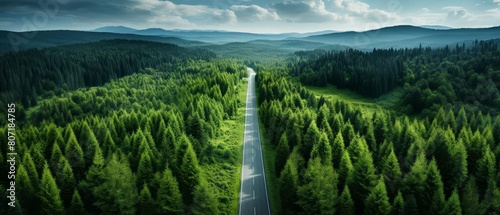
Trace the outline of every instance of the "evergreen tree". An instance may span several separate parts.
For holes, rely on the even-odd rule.
[[[116,146],[111,134],[111,133],[108,129],[105,134],[104,140],[102,146],[103,144],[103,155],[106,156],[110,154],[116,150]]]
[[[480,210],[481,209],[479,201],[479,194],[477,190],[475,179],[472,175],[468,181],[464,188],[463,188],[460,196],[461,198],[461,205],[463,209],[463,211],[462,211],[464,215],[473,215],[477,214]]]
[[[422,202],[423,202],[423,205],[419,205],[419,211],[425,211],[425,214],[439,214],[442,209],[444,208],[445,204],[444,186],[435,160],[433,158],[429,164],[427,168],[427,172],[425,192],[426,195]]]
[[[390,153],[387,158],[386,158],[382,167],[382,173],[384,177],[385,182],[388,188],[387,190],[390,198],[393,199],[401,186],[402,182],[402,175],[397,158],[394,152],[394,150],[391,150]]]
[[[491,151],[489,146],[486,146],[484,150],[483,151],[483,155],[481,159],[477,162],[477,169],[476,174],[477,184],[478,190],[481,196],[484,196],[486,192],[487,187],[490,180],[494,180],[496,172],[495,159],[495,155]]]
[[[218,205],[218,203],[216,197],[213,192],[208,185],[208,183],[206,180],[202,179],[195,189],[193,196],[193,204],[191,208],[191,210],[192,214],[197,215],[215,215],[219,214]]]
[[[151,196],[151,194],[147,185],[148,184],[144,184],[143,188],[140,193],[137,205],[138,206],[137,213],[140,214],[147,214],[145,215],[153,214],[156,209],[154,200]]]
[[[340,214],[350,215],[354,215],[355,214],[355,210],[354,203],[352,200],[351,195],[349,189],[350,188],[346,185],[344,188],[342,193],[339,199],[338,208],[339,215]]]
[[[135,178],[127,161],[122,158],[119,160],[116,155],[113,154],[111,159],[103,170],[103,183],[96,187],[92,190],[93,194],[97,199],[94,205],[98,207],[103,213],[130,214],[135,214],[137,208],[135,208],[138,197]]]
[[[342,133],[340,132],[338,132],[333,142],[332,143],[332,156],[333,164],[334,168],[338,169],[340,164],[341,159],[344,153],[345,148],[343,140]]]
[[[290,153],[290,149],[288,143],[287,137],[285,133],[283,133],[278,144],[276,151],[275,171],[276,175],[278,175],[284,167],[287,161],[288,157]]]
[[[81,146],[84,153],[83,156],[85,163],[85,169],[89,168],[92,163],[95,153],[97,147],[99,147],[99,144],[96,138],[94,133],[90,128],[87,122],[85,121],[84,121],[81,130],[82,128],[80,135],[78,139]]]
[[[299,198],[298,203],[306,214],[335,214],[335,205],[337,204],[338,198],[337,187],[338,177],[331,165],[323,165],[318,157],[310,160],[309,164],[304,176],[305,181],[303,186],[299,186],[297,193]]]
[[[196,187],[199,183],[200,177],[200,171],[197,158],[195,153],[190,143],[188,146],[185,153],[180,167],[179,174],[178,178],[183,179],[179,181],[179,187],[182,194],[184,204],[191,204],[193,200],[194,190],[195,192]]]
[[[304,137],[302,144],[300,148],[301,155],[303,156],[306,161],[308,161],[312,150],[313,146],[318,142],[321,135],[316,125],[316,122],[313,120],[310,124]]]
[[[36,167],[32,159],[29,151],[28,151],[24,154],[22,162],[23,165],[26,169],[27,174],[31,177],[30,178],[32,185],[35,190],[38,188],[39,184],[39,175],[37,172]]]
[[[285,214],[295,214],[299,209],[296,202],[298,201],[297,191],[299,178],[295,156],[291,155],[287,161],[282,171],[279,180],[279,191],[281,206],[281,211]]]
[[[49,169],[48,164],[45,165],[43,172],[40,186],[38,194],[41,204],[42,214],[64,214],[64,208],[63,203],[60,196],[60,192],[53,177]]]
[[[327,137],[326,133],[322,133],[318,142],[314,144],[311,152],[311,156],[310,156],[312,159],[317,158],[319,158],[322,164],[325,165],[332,165],[331,160],[332,162],[332,151],[331,146]]]
[[[73,192],[76,186],[76,181],[74,177],[72,169],[68,162],[64,157],[60,157],[60,159],[58,165],[63,167],[59,170],[61,171],[56,173],[56,181],[58,185],[60,188],[60,194],[63,201],[66,206],[69,206],[73,195]]]
[[[405,176],[404,181],[404,188],[403,192],[411,196],[409,200],[405,195],[405,210],[409,211],[404,213],[406,214],[410,213],[413,214],[414,209],[417,208],[420,210],[424,210],[430,205],[425,205],[424,200],[426,195],[427,195],[426,191],[427,171],[427,162],[425,158],[425,153],[420,153],[411,168],[410,172]]]
[[[22,211],[27,214],[33,214],[39,211],[34,210],[36,206],[35,200],[36,202],[36,192],[33,186],[27,171],[24,167],[23,164],[20,164],[17,171],[15,183],[17,188],[16,193],[16,198],[18,198],[21,206],[22,206]]]
[[[405,213],[404,204],[405,206],[404,200],[402,196],[401,192],[398,191],[398,192],[395,198],[394,199],[392,204],[392,208],[391,215],[404,215]]]
[[[372,189],[365,202],[365,206],[364,211],[365,214],[387,215],[391,213],[391,205],[390,205],[386,190],[385,185],[383,178],[379,179],[377,185]]]
[[[356,212],[363,212],[363,204],[370,192],[375,186],[378,182],[377,183],[378,178],[376,174],[375,175],[375,170],[370,152],[364,151],[360,156],[354,164],[354,167],[352,175],[349,180],[349,186],[352,192],[353,199],[356,205],[356,209],[361,209]]]
[[[76,179],[79,180],[83,177],[84,174],[85,164],[83,153],[83,152],[80,146],[77,141],[75,136],[72,131],[70,129],[69,138],[67,142],[65,152],[65,156],[69,163],[73,169],[75,176]]]
[[[72,196],[70,205],[68,209],[67,210],[67,214],[76,215],[85,215],[86,213],[85,208],[84,210],[84,205],[78,192],[79,191],[75,189]]]
[[[461,215],[462,213],[462,211],[460,203],[459,196],[456,190],[454,190],[446,203],[446,204],[443,210],[442,214],[457,215]]]
[[[160,214],[182,214],[182,204],[183,206],[181,191],[180,193],[178,182],[172,174],[171,170],[167,166],[163,174],[162,181],[161,179],[159,189],[157,195],[157,201],[159,205],[158,212]]]
[[[352,164],[350,158],[349,153],[348,151],[344,151],[341,158],[338,172],[339,174],[339,185],[342,186],[347,185],[348,181],[352,175],[354,168]]]
[[[145,184],[150,183],[154,172],[151,160],[149,153],[145,152],[143,152],[140,159],[137,171],[137,184]]]

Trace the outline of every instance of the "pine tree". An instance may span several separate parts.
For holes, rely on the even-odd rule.
[[[291,155],[287,161],[281,173],[279,180],[279,192],[281,203],[281,209],[283,212],[283,214],[295,214],[299,209],[296,202],[298,201],[297,191],[299,178],[295,156]]]
[[[496,165],[495,167],[496,162],[495,155],[491,151],[489,146],[487,145],[483,151],[483,155],[481,159],[477,162],[477,169],[476,174],[477,184],[478,190],[481,196],[484,196],[486,192],[487,187],[490,180],[494,180],[496,169]]]
[[[200,178],[200,171],[197,158],[195,153],[190,143],[187,148],[182,161],[179,172],[179,176],[182,180],[179,181],[179,187],[183,197],[183,202],[188,205],[192,203],[193,199],[194,192],[196,187],[199,183]]]
[[[56,181],[58,185],[60,188],[60,194],[62,199],[64,203],[64,205],[69,206],[71,200],[73,195],[73,192],[76,186],[76,181],[74,177],[72,169],[70,165],[67,160],[63,157],[62,158],[61,156],[59,161],[58,166],[61,166],[61,171],[56,173]]]
[[[347,185],[349,179],[352,175],[354,168],[352,164],[350,159],[349,152],[345,150],[340,161],[339,170],[338,168],[339,178],[339,185],[342,186]]]
[[[325,165],[332,165],[331,160],[332,162],[332,151],[331,146],[327,137],[326,133],[322,133],[318,142],[314,144],[311,152],[311,156],[310,156],[312,159],[317,158],[319,158],[322,164]]]
[[[83,215],[87,214],[84,208],[84,205],[78,192],[79,191],[75,189],[72,196],[70,205],[68,209],[67,210],[67,214],[76,215]]]
[[[93,194],[97,198],[94,204],[96,206],[104,213],[133,214],[136,212],[136,202],[138,197],[135,178],[127,162],[123,157],[119,160],[115,154],[112,154],[111,159],[103,170],[103,183],[96,187],[92,190]]]
[[[63,155],[60,149],[58,144],[56,143],[55,143],[52,148],[51,157],[50,155],[49,165],[51,172],[58,172],[61,170],[58,168],[62,168],[62,166],[58,166],[59,159],[63,156]]]
[[[176,150],[176,141],[175,136],[171,127],[169,126],[168,126],[162,136],[161,144],[159,148],[160,149],[160,153],[163,155],[164,159],[162,162],[167,165],[172,166],[176,165],[176,160],[175,158],[177,157]],[[171,159],[166,159],[169,158]]]
[[[375,112],[373,116],[373,121],[374,131],[375,137],[377,144],[382,144],[385,139],[387,138],[388,130],[389,130],[387,124],[388,124],[385,115],[377,112]]]
[[[344,145],[347,149],[349,146],[349,145],[354,138],[355,140],[356,135],[353,127],[350,122],[349,120],[348,122],[344,124],[344,126],[342,130],[342,136],[344,141]]]
[[[354,203],[352,200],[351,195],[349,189],[350,188],[346,185],[344,188],[342,193],[339,199],[338,207],[337,212],[338,210],[339,214],[349,215],[353,215],[355,214],[355,210]]]
[[[75,135],[71,132],[73,130],[70,130],[69,137],[68,141],[67,142],[65,152],[65,156],[69,163],[73,169],[75,177],[78,180],[82,178],[84,174],[85,164],[83,153],[82,149],[81,148],[76,139]]]
[[[419,211],[425,211],[425,214],[439,214],[445,205],[444,186],[435,160],[433,158],[429,164],[427,168],[427,172],[425,192],[426,196],[423,200],[423,205],[419,205]],[[422,207],[425,205],[426,207]]]
[[[104,140],[102,146],[103,144],[103,155],[106,156],[110,154],[116,150],[116,146],[111,134],[111,133],[108,129],[105,134]]]
[[[373,165],[373,161],[370,152],[366,151],[359,155],[360,156],[354,164],[354,167],[352,175],[348,181],[349,186],[352,192],[353,199],[356,205],[356,208],[360,208],[362,210],[357,212],[362,212],[363,204],[370,192],[375,186],[378,182],[377,183],[378,178],[375,173],[375,169]]]
[[[333,142],[332,143],[332,156],[333,164],[334,168],[338,169],[340,164],[341,159],[343,155],[345,148],[343,140],[342,133],[340,132],[338,132]]]
[[[409,199],[405,197],[406,202],[405,208],[408,212],[413,214],[413,209],[419,207],[417,208],[423,210],[426,208],[420,205],[424,205],[424,199],[427,193],[425,192],[426,188],[427,174],[427,168],[426,170],[427,163],[424,153],[420,153],[411,168],[410,172],[405,176],[404,181],[404,188],[403,192],[413,197]]]
[[[197,215],[215,215],[219,214],[218,205],[218,203],[215,194],[214,196],[214,191],[209,188],[207,180],[201,179],[195,190],[193,196],[193,204],[191,208],[191,210],[192,214]]]
[[[464,188],[463,188],[460,196],[461,198],[461,203],[463,210],[464,211],[462,211],[464,215],[473,215],[477,214],[480,209],[481,209],[479,201],[479,194],[477,189],[475,180],[474,176],[470,176],[468,181]]]
[[[24,167],[23,164],[20,164],[17,169],[15,184],[16,182],[16,198],[18,198],[21,206],[22,206],[22,210],[24,213],[31,214],[38,212],[38,211],[33,210],[36,203],[35,204],[36,198],[36,192],[33,186],[27,171]]]
[[[35,190],[38,188],[39,184],[39,174],[38,174],[34,163],[32,159],[29,151],[28,151],[26,152],[25,153],[22,162],[23,165],[26,169],[27,173],[30,177],[31,182],[33,187]]]
[[[83,156],[85,163],[85,169],[89,168],[91,166],[95,153],[97,147],[99,147],[99,144],[96,138],[94,133],[90,128],[87,122],[85,121],[84,121],[82,126],[82,130],[78,139],[81,146],[84,153]]]
[[[313,120],[310,124],[304,137],[302,144],[300,148],[301,155],[303,156],[306,161],[308,161],[312,150],[313,146],[318,142],[321,135],[316,125],[316,122]]]
[[[389,197],[392,199],[394,198],[402,183],[402,175],[397,158],[394,152],[394,150],[391,150],[390,153],[386,159],[385,157],[384,163],[382,169],[382,173],[384,177],[385,183],[387,184]]]
[[[398,191],[398,192],[395,198],[394,199],[392,204],[392,208],[391,215],[404,215],[405,213],[404,204],[405,206],[404,200],[402,196],[401,192]]]
[[[181,191],[180,193],[178,182],[172,174],[171,170],[167,166],[163,174],[162,180],[160,182],[159,189],[157,195],[157,201],[159,205],[158,214],[182,214],[182,204],[183,206]]]
[[[287,137],[285,133],[283,133],[278,144],[276,151],[275,171],[276,175],[280,175],[279,174],[284,167],[287,161],[288,157],[290,153],[290,149],[288,143]]]
[[[337,185],[338,177],[331,165],[323,165],[318,157],[310,160],[310,161],[305,173],[304,178],[305,181],[303,186],[299,186],[297,193],[299,198],[298,203],[306,214],[335,214],[335,206],[338,200]]]
[[[138,214],[144,214],[146,215],[153,214],[156,209],[155,201],[154,200],[151,196],[151,194],[147,185],[148,184],[144,184],[143,188],[140,193],[137,205],[138,206],[137,211]]]
[[[49,169],[48,164],[45,165],[43,172],[40,186],[39,191],[39,196],[41,203],[42,214],[64,214],[64,208],[63,203],[60,196],[60,192],[53,177]]]
[[[388,215],[391,211],[391,205],[390,205],[386,190],[385,185],[383,178],[379,178],[377,185],[372,189],[365,202],[364,214],[384,215]]]
[[[143,152],[140,159],[137,171],[137,185],[150,183],[154,173],[152,164],[151,159],[148,152]]]
[[[454,190],[446,203],[446,204],[443,210],[442,214],[453,215],[461,215],[462,213],[462,211],[460,203],[459,196],[456,190]]]

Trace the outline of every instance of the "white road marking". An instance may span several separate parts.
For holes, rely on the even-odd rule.
[[[253,190],[253,199],[255,199],[255,190]]]

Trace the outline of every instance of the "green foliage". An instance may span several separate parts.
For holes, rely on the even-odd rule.
[[[193,202],[193,198],[196,188],[200,182],[200,170],[197,158],[195,153],[191,144],[188,144],[187,148],[182,160],[179,171],[179,178],[183,180],[179,180],[179,187],[182,194],[184,204],[190,204]]]
[[[287,161],[282,171],[279,180],[279,194],[281,202],[281,210],[283,214],[296,214],[300,207],[297,204],[298,199],[297,192],[298,187],[299,179],[296,154],[292,154]]]
[[[335,214],[335,207],[338,201],[337,185],[338,177],[332,166],[322,164],[321,159],[319,158],[311,158],[307,169],[304,176],[304,184],[298,187],[297,193],[298,197],[298,203],[303,210],[309,213],[320,214]]]
[[[78,192],[78,190],[75,190],[71,199],[71,202],[69,207],[67,210],[67,214],[82,215],[86,214],[86,212],[84,208],[84,205]]]
[[[207,182],[203,180],[202,179],[195,189],[194,193],[193,194],[193,203],[190,209],[191,209],[191,213],[197,215],[218,215],[219,213],[217,200],[213,190],[209,187]]]
[[[136,180],[127,162],[124,158],[119,159],[117,155],[113,154],[110,161],[106,165],[101,176],[104,182],[93,189],[93,194],[96,198],[96,202],[93,204],[96,206],[104,213],[131,214],[136,214],[136,206],[138,195],[136,185]]]
[[[404,207],[405,203],[403,198],[401,192],[398,192],[398,193],[394,199],[392,204],[392,208],[391,215],[403,215],[405,210]]]
[[[143,214],[151,214],[156,210],[155,203],[154,199],[152,197],[148,187],[147,184],[144,184],[144,186],[139,195],[139,197],[137,201],[137,205],[138,209],[137,208],[137,213],[142,215]]]
[[[280,172],[284,167],[288,159],[288,157],[290,153],[290,149],[287,138],[286,134],[284,133],[281,137],[276,150],[276,154],[275,169],[276,174],[279,174]]]
[[[456,190],[451,194],[451,195],[446,203],[442,213],[444,214],[457,215],[461,215],[462,213],[461,204],[460,206],[459,196]]]
[[[45,164],[43,171],[41,182],[38,195],[40,199],[42,212],[44,214],[64,214],[64,206],[61,198],[59,189],[51,173],[47,164]]]
[[[344,188],[342,193],[339,199],[338,208],[337,212],[338,211],[343,214],[350,215],[354,215],[355,213],[355,206],[350,194],[349,187],[346,185]]]
[[[157,195],[157,201],[159,206],[158,210],[158,214],[182,214],[183,206],[182,199],[182,195],[179,189],[179,184],[175,178],[172,174],[171,170],[167,167],[164,172],[162,177]]]
[[[384,182],[385,181],[381,178],[378,182],[376,186],[372,189],[365,202],[365,206],[364,213],[368,214],[387,215],[391,213],[391,206],[389,202],[389,199],[387,195],[386,188]]]

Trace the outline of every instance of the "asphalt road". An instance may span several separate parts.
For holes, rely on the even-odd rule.
[[[245,131],[244,135],[242,168],[239,211],[239,215],[270,215],[271,213],[266,183],[265,178],[265,174],[262,155],[262,149],[260,140],[257,110],[257,103],[255,93],[255,73],[253,69],[247,68],[249,74],[247,95],[246,102]]]

